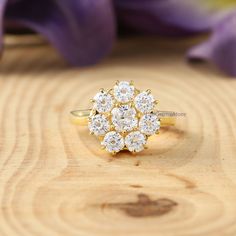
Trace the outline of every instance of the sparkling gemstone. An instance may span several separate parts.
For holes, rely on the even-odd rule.
[[[143,150],[144,148],[145,143],[146,145],[146,139],[145,135],[144,135],[138,131],[134,131],[136,132],[132,132],[128,134],[125,138],[125,144],[129,151],[134,152],[139,152]]]
[[[134,97],[134,86],[130,85],[130,83],[125,81],[122,81],[118,83],[120,84],[114,86],[114,94],[115,98],[118,102],[125,103],[130,102]]]
[[[101,144],[105,147],[107,151],[112,153],[115,152],[115,153],[118,152],[124,148],[124,138],[118,133],[114,131],[110,131],[112,132],[108,132],[105,136],[104,139]]]
[[[92,116],[90,121],[89,124],[89,128],[90,132],[91,132],[98,136],[104,135],[109,131],[110,127],[109,121],[107,120],[105,116],[101,114],[97,114],[97,115]]]
[[[111,95],[107,93],[103,92],[100,92],[96,94],[94,98],[95,103],[94,104],[94,108],[100,113],[105,113],[111,111],[112,108],[114,104],[114,101]]]
[[[139,94],[135,97],[135,99],[134,100],[136,109],[139,111],[143,113],[148,113],[152,111],[154,107],[154,101],[155,101],[153,96],[147,92],[143,92]]]
[[[141,132],[147,135],[152,135],[156,133],[159,130],[160,126],[160,121],[157,116],[158,115],[152,114],[146,114],[142,116],[139,123],[139,128]]]
[[[136,116],[136,110],[129,105],[121,105],[121,106],[113,108],[112,112],[112,122],[116,130],[116,131],[121,132],[131,131],[135,128],[136,128],[138,124],[138,120]]]

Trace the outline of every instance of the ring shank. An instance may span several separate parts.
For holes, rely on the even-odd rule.
[[[87,126],[88,122],[88,118],[90,114],[91,110],[92,109],[87,109],[83,110],[79,110],[71,111],[71,115],[70,118],[72,123],[76,125],[83,126]],[[158,117],[160,117],[161,126],[174,126],[176,122],[176,117],[172,115],[170,115],[174,113],[175,112],[165,111],[158,111],[157,113]]]

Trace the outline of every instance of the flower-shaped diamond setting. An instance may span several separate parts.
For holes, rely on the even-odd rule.
[[[112,154],[114,154],[122,150],[128,150],[134,153],[142,151],[145,147],[148,137],[157,133],[160,128],[160,121],[155,110],[156,101],[152,95],[150,90],[140,92],[140,91],[135,88],[132,82],[122,81],[118,81],[114,87],[108,91],[101,89],[92,100],[93,104],[93,108],[89,118],[89,129],[91,134],[98,136],[100,137],[102,147]]]

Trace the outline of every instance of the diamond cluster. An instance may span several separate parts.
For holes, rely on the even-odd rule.
[[[102,146],[109,152],[114,154],[122,150],[126,149],[132,152],[139,152],[143,150],[146,144],[148,137],[158,132],[160,125],[160,121],[154,110],[156,102],[154,98],[149,90],[141,92],[135,88],[131,82],[121,81],[122,82],[117,82],[113,89],[109,90],[108,92],[102,89],[92,100],[93,106],[89,119],[89,126],[90,133],[100,137]]]

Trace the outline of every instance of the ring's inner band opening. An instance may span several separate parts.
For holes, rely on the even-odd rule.
[[[81,126],[86,126],[88,123],[88,118],[90,114],[91,110],[92,109],[86,109],[82,110],[76,110],[71,112],[71,122],[74,124]],[[175,114],[175,112],[171,111],[157,111],[156,113],[160,119],[162,128],[164,126],[174,126],[176,122],[176,117],[172,114]]]

